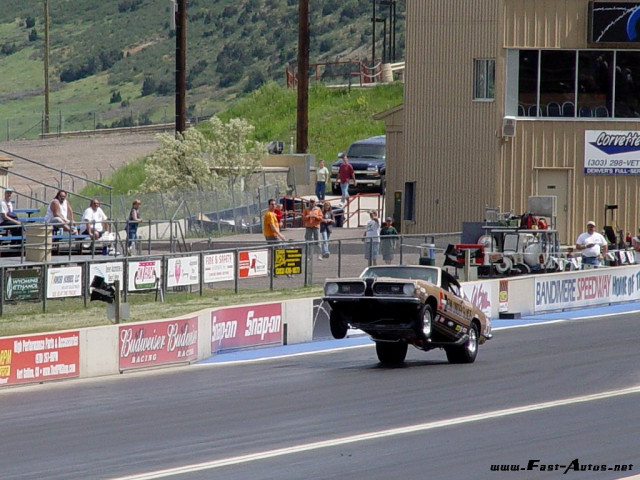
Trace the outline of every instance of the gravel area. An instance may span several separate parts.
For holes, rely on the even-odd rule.
[[[83,187],[83,182],[22,159],[25,158],[74,175],[98,181],[108,176],[114,171],[128,162],[146,155],[158,148],[160,144],[155,133],[137,134],[107,135],[86,137],[64,137],[35,140],[19,140],[0,142],[0,150],[13,156],[14,161],[9,177],[9,185],[19,192],[28,194],[32,192],[40,199],[43,191],[36,183],[41,182],[58,187],[62,182],[62,188],[69,190],[78,190]]]

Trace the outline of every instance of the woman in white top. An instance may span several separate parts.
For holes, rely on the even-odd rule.
[[[326,184],[329,178],[329,171],[325,166],[323,160],[320,160],[319,165],[316,171],[316,184],[315,193],[319,201],[325,200]]]
[[[45,215],[45,223],[55,226],[59,226],[66,232],[76,233],[75,230],[72,226],[73,222],[73,210],[67,198],[67,192],[63,190],[59,190],[49,206]]]

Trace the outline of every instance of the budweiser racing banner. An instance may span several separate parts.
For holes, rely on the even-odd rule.
[[[164,364],[193,361],[197,359],[198,329],[198,317],[193,317],[185,319],[132,324],[119,327],[119,364],[121,370],[153,366]]]
[[[211,313],[211,347],[212,353],[228,350],[254,346],[282,343],[282,308],[281,303],[268,304],[228,308],[217,310]]]

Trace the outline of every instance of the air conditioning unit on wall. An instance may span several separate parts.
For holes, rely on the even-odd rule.
[[[514,137],[516,132],[516,128],[517,122],[516,117],[512,116],[506,116],[503,118],[502,131],[502,137]]]

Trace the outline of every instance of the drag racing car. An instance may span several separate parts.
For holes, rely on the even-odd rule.
[[[325,282],[323,299],[330,307],[330,329],[334,338],[340,339],[346,336],[349,328],[360,329],[369,335],[375,342],[378,359],[382,364],[399,364],[405,361],[409,343],[420,350],[427,351],[436,348],[444,349],[449,363],[474,363],[479,345],[492,338],[490,319],[466,298],[458,281],[445,270],[435,266],[387,265],[367,267],[358,278],[329,279]]]

